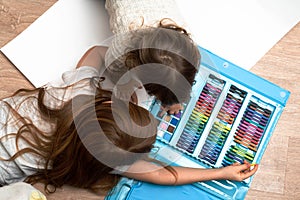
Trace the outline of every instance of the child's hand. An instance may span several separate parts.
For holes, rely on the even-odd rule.
[[[163,113],[167,112],[169,114],[176,114],[180,112],[180,110],[184,109],[183,108],[182,104],[174,104],[170,106],[161,107],[161,108],[164,112]]]
[[[222,170],[223,178],[228,180],[241,181],[248,178],[254,174],[258,169],[258,164],[254,165],[253,169],[251,169],[251,166],[249,162],[245,161],[244,160],[244,164],[236,163],[235,163],[232,165],[225,167],[220,170]]]

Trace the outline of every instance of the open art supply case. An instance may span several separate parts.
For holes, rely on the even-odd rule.
[[[151,153],[152,157],[171,165],[205,168],[216,168],[229,165],[235,162],[242,162],[246,160],[251,163],[259,163],[267,146],[273,131],[289,97],[290,92],[227,61],[200,47],[199,48],[202,57],[200,69],[196,77],[192,90],[190,101],[184,105],[184,110],[176,115],[161,114],[159,101],[153,100],[148,106],[150,111],[159,121],[156,144]],[[106,200],[164,200],[168,199],[177,200],[187,199],[191,200],[208,199],[244,199],[251,184],[253,176],[241,182],[224,180],[214,180],[178,186],[167,186],[157,185],[125,178],[122,179],[106,198]]]

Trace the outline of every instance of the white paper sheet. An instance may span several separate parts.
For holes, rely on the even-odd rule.
[[[109,26],[109,18],[104,6],[105,1],[99,0],[59,0],[30,26],[14,39],[2,48],[1,50],[10,60],[28,79],[36,87],[41,86],[50,81],[55,80],[60,77],[62,73],[75,67],[80,58],[88,48],[96,44],[101,44],[104,40],[112,35]]]
[[[246,1],[232,0],[223,1],[221,0],[177,0],[178,6],[196,42],[203,47],[239,66],[248,70],[277,42],[300,20],[300,0],[250,0]],[[104,0],[60,0],[55,4],[22,33],[2,48],[1,50],[22,73],[37,87],[57,78],[65,71],[74,68],[79,59],[86,50],[91,46],[97,44],[101,44],[104,40],[112,35],[109,29],[109,18],[104,6]]]
[[[196,42],[201,46],[207,49],[233,63],[248,70],[259,60],[294,26],[300,21],[300,0],[245,0],[247,1],[236,0],[176,0],[180,11],[186,22]]]

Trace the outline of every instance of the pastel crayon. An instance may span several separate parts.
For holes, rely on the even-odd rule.
[[[231,154],[226,154],[227,157],[231,159],[234,159],[235,157],[235,155]]]
[[[207,157],[204,157],[202,158],[201,159],[206,161],[210,163],[210,164],[214,164],[216,162]]]
[[[194,112],[199,112],[203,114],[208,117],[210,117],[212,110],[207,109],[199,106],[200,105],[195,105],[194,110],[196,111]]]
[[[239,112],[239,108],[231,106],[229,106],[225,104],[223,104],[221,109],[223,110],[221,111],[225,111],[227,113],[233,113],[237,114]]]
[[[197,131],[203,130],[205,127],[205,122],[204,124],[201,120],[200,122],[193,123],[193,125],[190,121],[187,125],[188,125],[192,127],[196,127]]]
[[[200,97],[202,96],[209,95],[214,98],[216,98],[218,94],[219,93],[215,91],[208,87],[204,87],[201,92]]]
[[[254,125],[259,128],[263,130],[263,129],[266,127],[261,124],[252,119],[250,120],[246,118],[242,118],[248,123]]]
[[[193,140],[185,138],[181,138],[176,142],[179,143],[183,143],[181,144],[185,143],[183,144],[196,145],[198,142],[198,140]]]
[[[252,133],[256,132],[262,134],[263,130],[249,123],[244,120],[242,120],[243,124],[242,122],[239,127],[242,129],[243,127],[243,130],[252,132]]]
[[[213,161],[212,164],[216,164],[215,163],[218,157],[218,155],[213,153],[209,152],[206,157],[211,158],[209,159]]]
[[[251,110],[248,106],[245,111],[247,114],[257,115],[258,116],[266,120],[270,119],[268,118],[270,117],[266,116],[259,112],[254,111],[256,110]]]
[[[225,101],[232,103],[236,105],[241,106],[241,101],[239,101],[231,95],[228,94],[230,93],[228,93],[225,99]]]
[[[207,83],[206,86],[212,90],[213,90],[219,93],[221,92],[221,89],[217,87],[215,87],[209,83]]]
[[[204,129],[198,128],[197,129],[195,128],[187,127],[187,125],[184,129],[184,131],[189,132],[191,132],[197,135],[201,135],[202,134]]]
[[[216,145],[222,146],[223,145],[223,141],[219,139],[218,138],[211,135],[207,137],[207,140],[214,143],[211,144],[214,146],[218,146]]]
[[[254,140],[257,140],[257,142],[260,138],[258,135],[252,134],[251,133],[242,131],[242,130],[239,129],[234,133],[241,136],[242,138],[244,136],[250,138]]]
[[[244,146],[245,147],[250,149],[256,152],[257,151],[256,146],[254,146],[245,142],[246,141],[242,141],[238,142],[239,144]],[[233,140],[236,141],[236,140],[237,139]]]
[[[224,122],[225,122],[231,125],[233,123],[234,119],[234,118],[231,117],[227,115],[228,116],[224,115],[218,115],[217,118],[223,121]]]
[[[206,157],[210,158],[212,161],[216,161],[219,155],[217,152],[213,151],[210,151],[206,153],[205,156]]]
[[[238,127],[239,129],[245,131],[245,132],[249,132],[250,131],[252,133],[256,132],[254,131],[256,130],[248,130],[248,127],[247,126],[243,126],[243,125],[241,122]]]
[[[253,159],[254,157],[254,155],[252,151],[251,154],[248,150],[245,154],[245,156],[247,156]]]
[[[205,145],[210,146],[214,146],[216,144],[214,142],[208,139],[205,141],[204,147]]]
[[[234,108],[236,106],[235,102],[230,101],[229,99],[225,99],[225,102],[224,100],[223,105],[226,105]]]
[[[223,110],[219,110],[221,111],[219,112],[217,118],[223,118],[228,119],[234,121],[237,115],[237,113],[235,112],[223,112]]]
[[[196,119],[200,118],[201,119],[205,120],[206,122],[208,119],[209,118],[202,113],[198,112],[197,113],[194,109],[192,112],[192,115],[190,116],[192,116]]]
[[[214,102],[215,100],[215,98],[208,94],[204,94],[202,95],[201,95],[198,101],[201,103],[208,102]]]
[[[259,143],[259,139],[253,137],[249,137],[249,135],[241,135],[237,133],[236,135],[240,137],[244,138],[252,143],[253,143],[257,145]]]
[[[208,81],[208,84],[212,86],[212,87],[216,87],[215,88],[220,90],[221,92],[221,87],[222,89],[224,85],[224,81],[223,83],[219,80],[218,79],[214,79],[210,78]]]
[[[222,165],[225,166],[231,165],[233,163],[228,161],[224,159],[222,161]]]
[[[257,111],[265,115],[266,116],[270,116],[271,112],[270,110],[263,108],[259,106],[257,107]]]
[[[202,128],[198,126],[200,125],[197,123],[193,123],[193,124],[190,122],[188,122],[185,127],[187,129],[188,129],[193,132],[197,132],[198,128],[200,128]]]
[[[235,109],[239,109],[241,106],[241,104],[235,101],[228,99],[224,99],[226,100],[222,103],[225,105],[229,105]]]
[[[184,140],[186,141],[179,140],[177,143],[182,145],[185,146],[191,147],[194,148],[196,146],[197,142],[198,141],[188,141]]]
[[[222,106],[223,107],[225,108],[234,110],[235,109],[235,105],[229,104],[225,102],[224,102]]]
[[[212,135],[218,138],[223,139],[227,138],[227,135],[226,135],[222,132],[214,130],[214,127],[212,130],[211,128],[210,135]]]
[[[234,160],[226,156],[224,156],[224,160],[225,160],[231,163],[234,163]]]
[[[255,121],[261,125],[265,127],[267,125],[268,121],[261,118],[259,118],[255,116],[253,118],[254,122]]]
[[[269,118],[258,112],[254,111],[247,107],[245,111],[245,112],[247,115],[256,116],[265,120],[268,120]]]
[[[234,159],[236,162],[243,163],[243,161],[244,159],[237,156],[236,155]]]
[[[206,103],[205,101],[205,103],[201,103],[197,102],[198,108],[206,110],[212,110],[214,105],[215,104],[210,103]]]
[[[252,141],[250,141],[244,137],[244,138],[239,137],[238,135],[234,135],[234,137],[235,141],[239,141],[240,144],[244,143],[248,145],[256,145],[250,142]]]
[[[230,90],[231,91],[235,93],[237,93],[244,98],[247,93],[246,91],[242,90],[237,87],[233,85],[231,85]]]
[[[217,80],[220,84],[224,84],[225,82],[225,81],[219,78],[212,74],[208,74],[210,75],[208,77],[213,80]]]
[[[182,143],[177,143],[176,146],[184,150],[189,153],[193,153],[194,149],[194,148],[189,146]]]
[[[239,131],[243,131],[247,133],[245,134],[249,134],[255,137],[260,138],[262,135],[263,134],[258,132],[258,131],[250,129],[248,129],[242,126],[239,126],[238,129]]]
[[[231,99],[232,99],[241,104],[242,104],[242,102],[243,100],[239,98],[234,97],[231,93],[228,93],[227,96],[228,97]],[[244,98],[243,97],[243,99],[244,99]]]
[[[208,117],[206,120],[206,118],[202,118],[202,116],[203,114],[198,112],[192,111],[191,116],[190,114],[190,119],[197,122],[199,121],[199,122],[203,121],[203,123],[207,122],[208,121]]]
[[[199,99],[201,100],[196,102],[196,103],[199,108],[212,110],[214,106],[216,101],[205,101],[201,99]]]
[[[208,138],[205,140],[205,142],[202,148],[205,149],[209,150],[208,149],[212,150],[216,145],[217,147],[218,148],[220,147],[218,146],[217,145],[217,143],[213,141]]]
[[[199,139],[200,138],[199,135],[195,134],[191,134],[184,131],[181,135],[180,139],[181,138],[192,139]]]
[[[269,118],[268,118],[261,114],[257,112],[250,112],[246,110],[245,115],[249,117],[250,118],[256,118],[261,121],[266,122],[267,122]]]
[[[216,88],[212,86],[208,83],[206,83],[202,90],[202,92],[206,93],[211,92],[217,92]]]
[[[245,159],[249,160],[250,162],[254,159],[253,158],[247,155],[245,155]]]
[[[254,107],[253,105],[248,106],[251,108],[249,109],[256,110],[254,111],[258,112],[263,115],[269,118],[271,113],[269,112],[268,111],[268,110],[263,109],[257,106],[258,107]]]
[[[198,143],[198,140],[200,139],[193,137],[189,137],[183,136],[181,137],[180,137],[178,141],[184,142],[187,143],[187,142],[193,144],[191,143],[195,144],[193,143]]]
[[[254,129],[258,131],[258,132],[262,132],[265,131],[261,128],[255,125],[244,120],[243,123],[246,124],[244,125],[249,127],[247,128],[251,128],[251,126],[253,130]]]
[[[213,133],[215,132],[209,134],[213,136],[216,138],[218,138],[219,141],[225,141],[227,137],[227,135],[223,135],[223,132],[222,134],[218,133]]]
[[[178,141],[177,144],[177,146],[179,146],[186,149],[193,149],[196,145],[192,143],[182,141]]]

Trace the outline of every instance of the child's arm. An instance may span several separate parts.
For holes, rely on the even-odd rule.
[[[187,184],[201,181],[214,180],[221,180],[219,179],[230,180],[241,181],[253,175],[258,169],[258,165],[255,165],[253,169],[250,169],[251,165],[247,162],[240,164],[236,163],[230,166],[224,167],[223,168],[209,169],[192,168],[184,167],[176,167],[178,166],[171,167],[177,172],[177,178],[168,170],[158,165],[153,164],[149,162],[143,161],[138,161],[131,166],[127,171],[123,173],[124,176],[138,180],[164,185],[174,185]]]
[[[100,46],[96,46],[92,47],[87,51],[85,53],[81,58],[78,63],[76,67],[77,68],[78,68],[82,66],[89,66],[97,68],[99,71],[100,69],[100,68],[104,66],[104,60],[106,52],[108,47]]]

